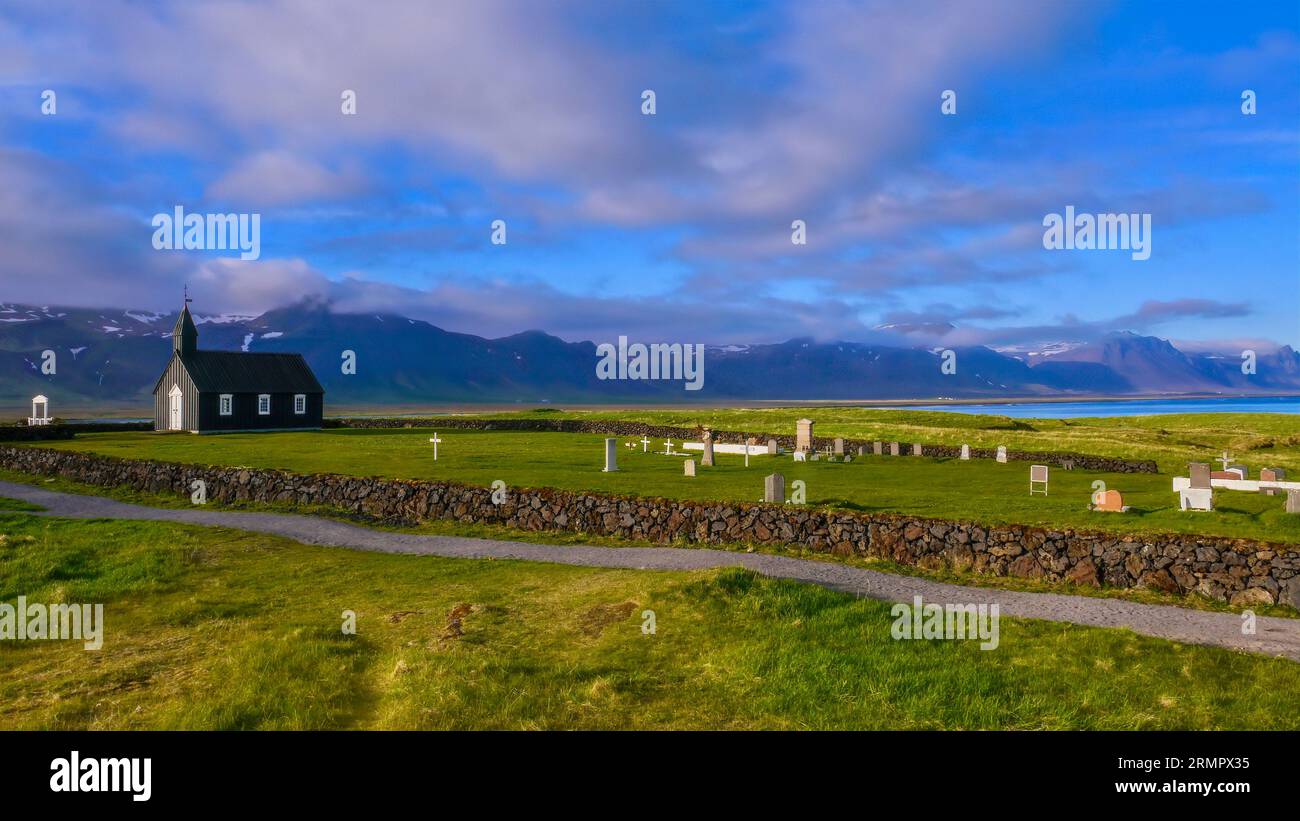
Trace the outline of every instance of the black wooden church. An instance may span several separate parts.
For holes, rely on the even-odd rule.
[[[155,430],[200,433],[314,429],[322,426],[324,390],[300,353],[264,353],[198,350],[197,329],[186,303],[173,330],[173,355],[154,388]]]

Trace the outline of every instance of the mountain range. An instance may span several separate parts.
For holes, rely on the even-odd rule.
[[[196,314],[201,349],[302,352],[327,390],[327,401],[336,405],[414,405],[468,402],[570,403],[685,402],[731,400],[829,400],[977,398],[1178,394],[1286,394],[1300,392],[1300,354],[1286,346],[1257,356],[1255,374],[1243,374],[1241,355],[1183,352],[1163,338],[1118,332],[1089,344],[1060,344],[1029,351],[999,351],[984,347],[955,348],[955,373],[942,373],[942,350],[795,339],[780,343],[706,347],[704,389],[686,392],[683,380],[642,381],[597,379],[597,343],[569,342],[535,329],[496,339],[446,331],[427,322],[391,314],[343,314],[307,301],[254,316]],[[139,407],[144,414],[153,385],[169,358],[175,313],[0,304],[0,402],[17,408],[39,392],[51,397],[53,407]],[[343,351],[355,351],[356,374],[342,373]],[[42,373],[43,351],[55,351],[54,374]]]

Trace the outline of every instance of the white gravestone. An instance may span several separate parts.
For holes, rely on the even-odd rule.
[[[434,461],[437,461],[438,457],[438,446],[442,441],[436,432],[433,437],[429,438],[429,442],[434,445],[433,456]]]
[[[687,459],[684,463],[684,475],[688,477],[692,477],[696,476],[696,463],[694,459]]]
[[[805,452],[800,450],[796,450],[793,454],[794,461],[798,462],[802,462],[806,461],[806,457]]]
[[[1007,452],[1006,447],[1001,445],[997,447],[996,457],[996,461],[1000,463],[1007,463]]]
[[[1185,511],[1189,510],[1198,511],[1213,511],[1212,488],[1189,488],[1180,489],[1180,509]]]
[[[605,438],[605,465],[602,472],[615,472],[618,470],[617,463],[617,438]]]
[[[960,460],[970,460],[970,448],[968,444],[963,444],[961,447]]]

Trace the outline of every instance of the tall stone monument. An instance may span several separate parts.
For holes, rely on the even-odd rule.
[[[813,420],[804,418],[797,421],[796,450],[806,452],[811,450],[813,446]]]

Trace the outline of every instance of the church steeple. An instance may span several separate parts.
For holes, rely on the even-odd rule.
[[[197,349],[197,329],[188,308],[188,303],[192,301],[189,297],[186,289],[183,309],[173,330],[173,350],[183,357],[193,354]]]

